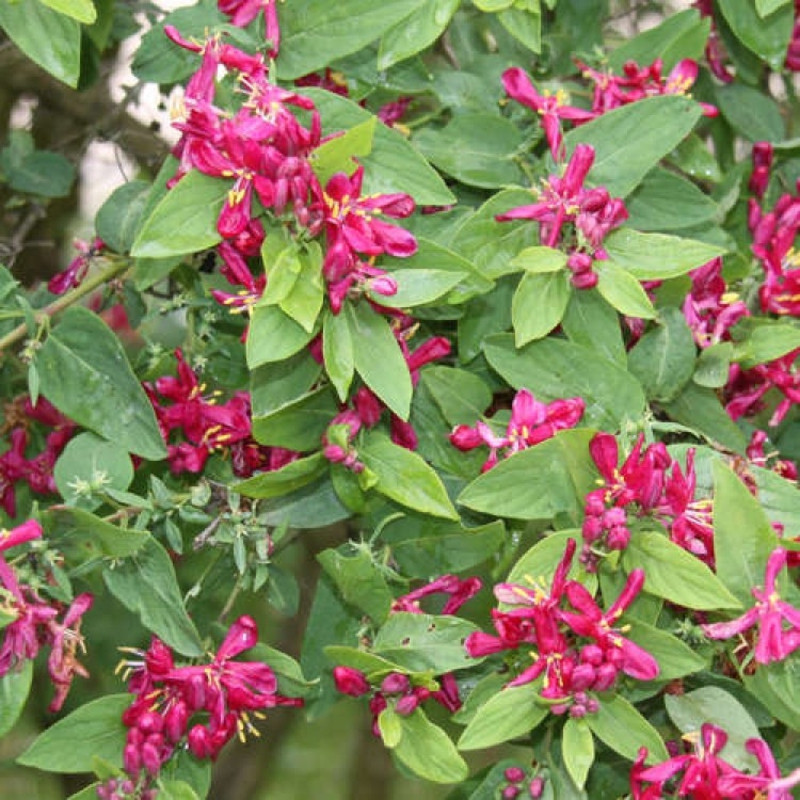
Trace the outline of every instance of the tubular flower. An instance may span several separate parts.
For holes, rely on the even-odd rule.
[[[699,735],[685,736],[694,743],[693,752],[675,756],[660,764],[650,767],[644,765],[647,753],[646,748],[642,748],[631,772],[631,786],[633,800],[658,800],[663,797],[665,785],[677,775],[683,773],[676,792],[679,797],[690,797],[696,800],[724,800],[727,796],[721,792],[721,783],[725,776],[733,772],[733,768],[718,756],[729,739],[725,731],[709,723],[703,723]]]
[[[479,420],[474,427],[458,425],[450,435],[451,444],[463,451],[469,451],[484,444],[490,447],[490,455],[482,467],[482,471],[487,471],[498,463],[498,451],[506,457],[553,437],[558,431],[575,427],[580,420],[585,409],[585,402],[579,397],[556,400],[548,404],[538,401],[528,389],[520,389],[512,402],[511,417],[504,436],[497,436],[489,425]]]
[[[766,565],[764,586],[753,588],[752,592],[757,604],[737,619],[727,622],[705,624],[701,626],[707,636],[714,639],[727,639],[758,626],[758,632],[754,652],[755,660],[762,665],[784,660],[800,646],[800,611],[781,598],[776,586],[777,579],[780,572],[787,564],[787,551],[779,546],[771,554]]]
[[[561,129],[560,120],[567,120],[579,123],[591,120],[596,116],[593,112],[567,105],[566,93],[560,90],[554,94],[546,92],[542,95],[538,92],[525,72],[517,66],[504,71],[502,78],[503,85],[508,95],[513,99],[542,116],[541,122],[553,157],[557,162],[564,160],[566,155]]]

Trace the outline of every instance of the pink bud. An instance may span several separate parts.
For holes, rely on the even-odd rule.
[[[404,674],[393,672],[386,676],[381,683],[381,691],[386,694],[398,694],[405,693],[410,687],[410,682],[408,676]]]
[[[536,776],[531,782],[529,788],[529,795],[536,800],[542,796],[544,788],[545,782],[541,776]]]
[[[504,772],[504,776],[507,781],[514,783],[518,783],[525,779],[525,771],[519,767],[509,767]]]
[[[395,711],[402,716],[408,716],[416,709],[420,701],[418,697],[414,694],[408,694],[399,698],[395,706]]]
[[[364,674],[360,671],[353,668],[342,666],[338,666],[333,669],[333,676],[336,687],[339,692],[350,696],[357,697],[369,692],[371,687]]]

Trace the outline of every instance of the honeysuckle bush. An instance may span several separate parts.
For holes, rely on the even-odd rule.
[[[791,798],[800,784],[800,502],[795,461],[800,453],[800,261],[793,247],[800,225],[797,71],[800,67],[800,23],[791,0],[707,0],[680,11],[653,2],[657,25],[633,35],[636,11],[603,0],[338,0],[219,0],[156,14],[132,61],[135,78],[170,93],[177,142],[155,176],[143,170],[107,198],[70,265],[44,285],[29,286],[13,269],[0,269],[0,339],[4,435],[0,460],[0,732],[8,734],[25,706],[36,670],[51,687],[50,722],[17,762],[57,773],[94,773],[74,798],[206,798],[212,763],[231,739],[247,739],[276,705],[314,721],[335,703],[355,703],[402,773],[453,787],[448,798]],[[92,81],[88,65],[127,34],[124,3],[1,1],[0,28],[26,56],[71,87]],[[14,129],[0,154],[3,181],[16,205],[45,205],[70,189],[73,165]],[[253,619],[258,607],[294,617],[301,588],[292,557],[321,529],[329,530],[298,652],[282,653]],[[75,706],[70,684],[106,669],[113,649],[122,650],[116,690]],[[84,636],[80,626],[123,610],[133,622]]]

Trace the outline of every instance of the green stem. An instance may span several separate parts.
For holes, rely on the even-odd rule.
[[[42,309],[34,311],[34,319],[38,324],[42,324],[54,316],[77,302],[100,286],[106,283],[128,268],[130,263],[127,257],[113,260],[107,268],[88,278],[79,286],[55,300]],[[24,338],[28,332],[27,323],[22,323],[0,339],[0,355],[12,345]]]

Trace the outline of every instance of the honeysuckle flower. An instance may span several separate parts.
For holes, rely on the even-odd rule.
[[[397,257],[409,257],[417,251],[416,239],[408,231],[379,219],[383,215],[394,218],[408,217],[413,211],[415,204],[409,195],[401,193],[367,196],[362,196],[363,167],[359,166],[351,177],[342,172],[332,176],[325,187],[323,195],[325,206],[324,224],[327,240],[327,249],[322,271],[328,281],[337,281],[352,271],[361,255],[376,256],[384,253]]]
[[[486,422],[478,421],[475,426],[458,425],[450,435],[451,444],[464,452],[485,444],[490,447],[490,455],[482,467],[482,471],[489,471],[498,461],[500,451],[506,457],[553,437],[558,431],[576,427],[585,409],[585,402],[579,397],[556,400],[548,404],[538,401],[528,389],[519,389],[512,402],[511,417],[504,436],[498,436]]]
[[[575,581],[567,581],[564,594],[577,613],[561,610],[560,617],[577,635],[592,639],[604,653],[606,660],[637,680],[647,681],[654,680],[659,674],[658,662],[642,648],[625,637],[614,627],[622,615],[636,598],[643,587],[645,579],[644,569],[634,569],[629,575],[621,593],[608,610],[603,612],[583,585]]]
[[[79,286],[85,278],[93,259],[100,255],[106,246],[102,239],[96,237],[90,242],[76,239],[73,245],[78,254],[70,263],[66,269],[58,273],[49,280],[48,289],[51,293],[60,295],[72,288]]]
[[[566,155],[561,129],[560,120],[566,120],[578,123],[588,121],[594,118],[595,114],[587,110],[567,105],[567,94],[562,90],[552,94],[546,91],[543,95],[537,91],[527,74],[520,67],[514,67],[505,71],[502,76],[503,85],[509,97],[529,108],[541,116],[541,122],[552,156],[557,162],[563,161]]]
[[[771,554],[767,562],[763,587],[754,587],[751,591],[756,601],[755,605],[739,617],[728,622],[705,624],[701,625],[703,632],[711,639],[728,639],[758,626],[754,651],[755,660],[761,664],[768,664],[774,661],[782,661],[800,647],[800,610],[781,598],[776,586],[778,575],[787,563],[787,551],[779,546]]]
[[[459,608],[478,592],[481,588],[482,584],[479,578],[471,577],[463,580],[454,575],[448,574],[440,577],[394,600],[391,607],[392,612],[423,613],[418,602],[423,598],[436,594],[445,594],[448,598],[439,613],[444,614],[455,614]]]
[[[677,775],[684,772],[676,790],[679,797],[690,797],[696,800],[724,800],[727,796],[721,792],[721,780],[734,769],[718,755],[728,741],[727,732],[709,723],[703,723],[698,735],[683,737],[693,742],[694,752],[675,756],[655,766],[645,767],[644,763],[647,755],[647,748],[642,748],[631,772],[631,786],[633,800],[657,800],[662,797],[665,784]]]
[[[763,141],[754,143],[751,156],[753,164],[753,168],[751,174],[748,185],[749,190],[755,197],[759,199],[763,198],[769,182],[773,159],[773,148],[770,142]]]
[[[800,784],[800,769],[795,770],[784,778],[781,774],[773,754],[766,742],[761,739],[748,739],[744,747],[758,759],[761,768],[757,775],[746,774],[736,771],[725,774],[719,781],[720,790],[725,797],[744,797],[767,800],[792,800],[794,796],[792,788]]]

